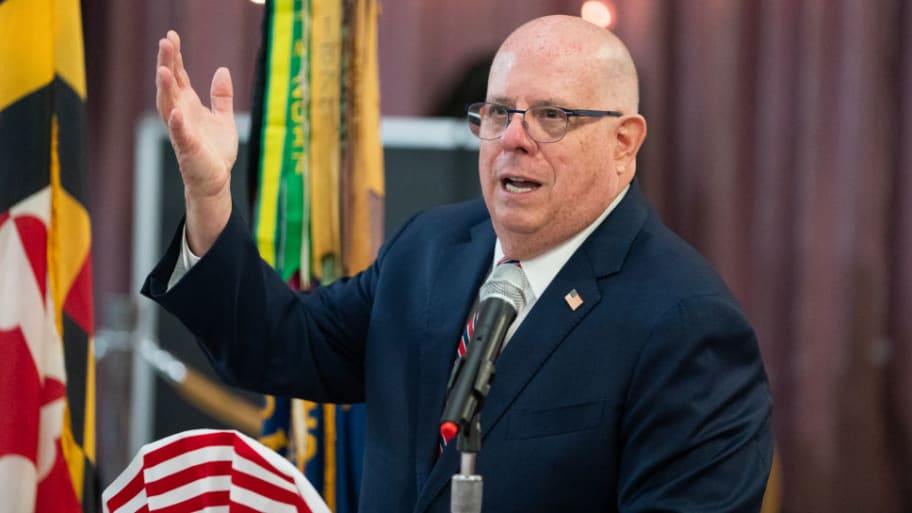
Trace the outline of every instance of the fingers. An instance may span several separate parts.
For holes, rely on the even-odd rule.
[[[182,60],[181,43],[179,35],[174,30],[168,30],[166,37],[173,47],[173,57],[171,63],[171,68],[177,83],[181,88],[190,86],[190,81],[188,73],[187,73]]]
[[[159,46],[157,59],[156,80],[156,106],[162,119],[167,123],[171,111],[175,106],[178,100],[179,90],[174,73],[174,63],[176,51],[172,40],[167,37],[159,40]]]
[[[171,70],[166,66],[160,65],[156,72],[156,106],[159,113],[163,120],[167,123],[171,112],[178,103],[178,88]]]
[[[157,61],[158,67],[156,73],[156,106],[163,120],[168,124],[173,108],[185,109],[198,102],[196,94],[192,89],[188,75],[183,64],[182,58],[180,37],[174,30],[169,30],[164,38],[159,41],[159,48]],[[183,107],[178,105],[182,103]]]
[[[166,67],[170,69],[172,67],[171,62],[173,54],[173,47],[171,43],[168,39],[163,38],[159,40],[159,45],[157,59],[157,67]]]
[[[233,87],[229,70],[224,67],[220,67],[216,71],[213,77],[210,92],[210,99],[213,112],[220,116],[226,116],[230,119],[233,119]]]

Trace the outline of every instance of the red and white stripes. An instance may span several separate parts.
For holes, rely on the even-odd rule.
[[[234,431],[194,430],[177,434],[144,446],[127,468],[102,494],[104,513],[253,513],[257,512],[298,513],[331,513],[317,492],[300,472],[288,461],[253,439]]]

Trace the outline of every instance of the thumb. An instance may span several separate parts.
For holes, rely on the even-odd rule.
[[[216,71],[213,77],[210,92],[210,100],[213,112],[221,116],[228,116],[230,119],[233,115],[233,87],[229,70],[224,67],[220,67]]]

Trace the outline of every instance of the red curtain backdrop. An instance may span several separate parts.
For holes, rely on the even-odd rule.
[[[758,331],[774,394],[777,443],[783,466],[784,488],[783,512],[912,512],[912,271],[912,183],[909,179],[912,132],[912,6],[908,2],[845,0],[690,1],[618,0],[619,33],[628,43],[640,68],[644,111],[650,130],[639,167],[643,186],[670,225],[710,257],[744,304]]]
[[[640,182],[667,222],[713,261],[747,309],[758,331],[774,394],[777,441],[784,479],[784,513],[912,512],[912,204],[912,3],[897,0],[616,0],[617,31],[628,44],[641,72],[642,110],[650,124],[639,166]],[[186,62],[197,88],[207,95],[210,75],[221,64],[233,70],[237,111],[249,109],[262,8],[245,0],[84,1],[90,131],[90,173],[97,305],[102,305],[107,294],[128,292],[134,134],[137,116],[154,108],[154,63],[157,39],[170,27],[184,35]],[[578,13],[581,0],[531,0],[518,9],[511,2],[426,0],[383,0],[379,28],[382,107],[384,115],[426,115],[447,88],[478,55],[491,51],[520,22],[547,13]]]

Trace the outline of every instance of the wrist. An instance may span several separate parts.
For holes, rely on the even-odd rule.
[[[226,186],[222,191],[213,195],[195,195],[185,188],[185,197],[187,242],[191,251],[197,255],[202,256],[209,250],[226,226],[231,214],[232,206],[230,188]]]

